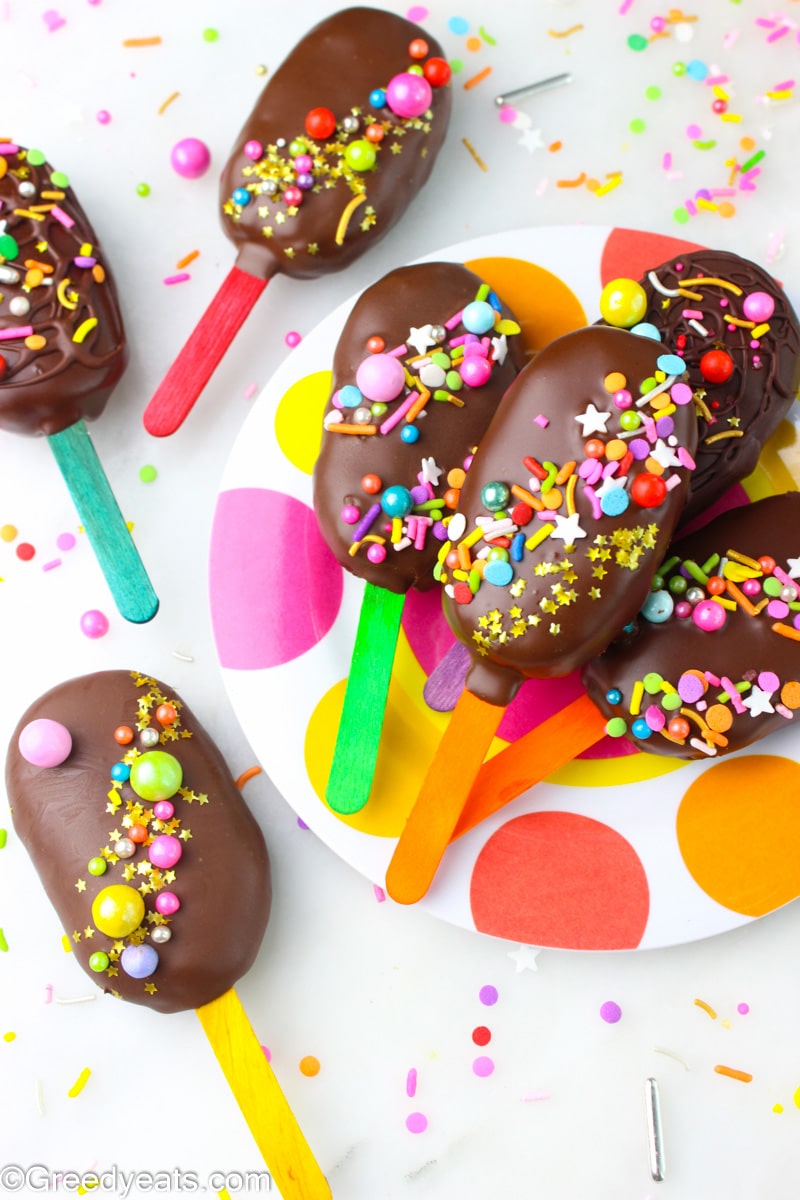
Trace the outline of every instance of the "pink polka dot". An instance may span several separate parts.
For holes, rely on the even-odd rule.
[[[649,913],[649,891],[644,867],[630,843],[617,832],[599,821],[568,812],[542,811],[513,818],[493,834],[482,849],[473,868],[470,892],[472,916],[479,931],[528,945],[556,946],[572,949],[620,949],[637,947],[644,933]]]
[[[292,497],[268,489],[246,488],[223,492],[219,497],[212,530],[209,577],[211,620],[222,668],[256,670],[280,665],[301,656],[325,637],[339,612],[343,592],[342,571],[320,535],[314,514],[309,507]]]
[[[474,1061],[472,1067],[474,1074],[483,1078],[490,1076],[494,1071],[495,1065],[492,1059],[487,1056],[478,1056]]]
[[[699,139],[702,135],[702,128],[698,125],[693,123],[687,126],[686,133],[688,138],[695,139]]]
[[[406,1128],[410,1133],[417,1134],[424,1132],[428,1126],[428,1121],[426,1116],[420,1112],[415,1112],[410,1114],[406,1119]]]

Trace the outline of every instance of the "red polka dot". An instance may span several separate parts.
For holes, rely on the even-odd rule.
[[[20,543],[16,549],[16,554],[18,558],[24,561],[29,561],[34,557],[36,552],[34,546],[28,543]]]
[[[477,1026],[472,1033],[472,1039],[475,1044],[481,1046],[487,1045],[491,1040],[491,1032],[486,1026]]]
[[[602,285],[619,276],[637,279],[651,269],[654,263],[663,262],[682,253],[701,248],[697,244],[681,239],[623,228],[616,228],[611,231],[603,249],[600,272]]]
[[[510,821],[493,834],[478,856],[471,879],[471,908],[477,930],[528,945],[550,946],[577,949],[620,949],[637,947],[644,933],[649,913],[649,893],[644,867],[630,844],[616,831],[598,821],[568,812],[542,812],[523,815]]]

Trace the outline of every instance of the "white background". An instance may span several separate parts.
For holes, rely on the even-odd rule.
[[[329,6],[231,0],[101,0],[0,0],[3,133],[42,150],[68,175],[97,228],[121,291],[132,354],[130,368],[92,435],[162,599],[153,624],[135,629],[116,617],[104,582],[83,540],[52,572],[40,570],[75,517],[46,443],[0,435],[0,520],[38,548],[33,564],[16,560],[13,545],[0,542],[0,741],[32,698],[63,678],[106,667],[139,667],[175,685],[214,734],[236,776],[254,761],[220,685],[205,595],[208,538],[221,471],[252,398],[286,356],[285,332],[307,333],[336,305],[394,266],[466,238],[527,225],[572,222],[626,225],[689,237],[760,260],[784,230],[775,274],[800,287],[800,232],[795,185],[800,126],[796,101],[769,106],[758,97],[800,72],[797,30],[772,45],[753,21],[779,11],[763,0],[697,0],[692,43],[663,38],[636,55],[625,41],[669,7],[635,0],[624,17],[610,0],[447,5],[431,0],[426,26],[466,68],[455,80],[453,125],[431,181],[403,223],[348,272],[311,283],[274,280],[184,429],[166,443],[150,440],[139,420],[145,403],[233,260],[216,220],[216,175],[269,70]],[[237,989],[338,1199],[421,1196],[444,1200],[545,1197],[549,1200],[744,1200],[797,1195],[800,1064],[797,1031],[800,913],[797,904],[729,935],[657,952],[585,955],[549,950],[515,960],[516,947],[453,928],[424,913],[375,902],[372,886],[298,824],[264,773],[244,791],[267,836],[274,868],[275,907],[257,963]],[[0,1159],[77,1170],[255,1170],[263,1165],[192,1013],[165,1017],[103,998],[77,1005],[43,1004],[47,983],[61,999],[88,996],[93,988],[60,947],[60,929],[2,809],[9,844],[0,853],[0,921],[10,947],[0,958],[0,1031],[18,1035],[0,1046]],[[756,192],[737,197],[733,219],[706,212],[680,228],[671,213],[695,189],[727,182],[725,163],[745,133],[767,150]],[[544,144],[529,150],[497,116],[493,95],[568,68],[574,85],[519,104]],[[672,74],[673,61],[694,57],[731,76],[742,124],[723,126],[710,110],[709,88]],[[643,1110],[644,1078],[660,1080],[668,1177],[658,1185],[649,1178]],[[181,180],[169,167],[169,147],[185,136],[202,137],[212,150],[213,169],[200,181]],[[492,1029],[493,1077],[473,1076],[471,1030],[481,1023]],[[623,184],[602,198],[554,181],[623,170]],[[96,606],[112,618],[109,636],[93,643],[79,633],[79,614]],[[456,14],[497,42],[472,54],[446,24]],[[164,287],[179,257],[200,249],[187,284]],[[706,152],[693,148],[684,128],[694,120],[719,144]],[[713,1074],[719,1061],[753,1072],[747,1085]],[[404,1118],[415,1109],[429,1117],[427,1133],[408,1134]],[[604,1024],[598,1008],[611,998],[623,1007],[619,1025]],[[321,1073],[307,1080],[296,1065],[308,1053],[320,1058]],[[124,37],[162,37],[157,48],[123,48]],[[482,1007],[477,992],[489,982],[500,991],[496,1007]],[[87,1065],[93,1074],[78,1099],[66,1091]],[[488,64],[493,75],[467,92],[461,82]],[[160,472],[155,484],[141,484],[138,470],[149,462]],[[42,15],[52,6],[66,23],[50,33]],[[784,0],[784,18],[800,25],[800,2]],[[482,173],[461,143],[468,137],[489,169]],[[666,151],[684,178],[668,180],[661,164]],[[418,1069],[418,1095],[406,1097],[406,1074]],[[716,1022],[692,1003],[697,996],[714,1007]],[[661,86],[662,100],[644,99],[649,85]],[[157,109],[175,90],[181,94],[160,117]],[[641,135],[628,131],[637,116],[648,124]],[[220,31],[217,43],[202,40],[208,26]],[[564,39],[547,34],[584,25]]]

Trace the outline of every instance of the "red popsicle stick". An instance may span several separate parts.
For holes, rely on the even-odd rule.
[[[390,896],[399,903],[413,904],[424,896],[433,880],[442,856],[451,838],[471,788],[505,710],[504,706],[491,705],[465,690],[459,700],[414,804],[387,871],[386,888]]]
[[[606,720],[588,696],[583,694],[519,739],[508,746],[481,766],[453,834],[453,839],[457,838],[586,750],[605,735]]]
[[[155,437],[163,437],[174,433],[186,418],[267,284],[268,280],[256,277],[234,265],[230,271],[145,409],[143,420],[146,430]]]

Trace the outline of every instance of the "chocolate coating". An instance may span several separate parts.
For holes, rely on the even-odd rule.
[[[413,586],[425,591],[436,583],[433,572],[446,532],[442,522],[457,499],[458,487],[448,506],[442,498],[454,485],[447,480],[452,469],[460,472],[487,428],[503,394],[517,375],[522,359],[517,326],[508,310],[500,304],[501,328],[515,328],[517,332],[493,334],[505,361],[495,363],[487,383],[450,392],[457,402],[430,399],[414,424],[420,436],[413,444],[402,440],[401,431],[408,426],[403,418],[384,436],[379,428],[415,390],[406,385],[382,416],[371,418],[378,432],[370,436],[337,433],[329,424],[332,415],[344,414],[345,423],[352,424],[354,409],[338,409],[332,400],[343,386],[354,385],[360,364],[372,357],[367,342],[377,336],[385,342],[385,352],[406,344],[407,352],[399,360],[417,382],[423,363],[409,338],[426,326],[440,326],[443,336],[436,342],[428,335],[417,346],[430,342],[425,355],[449,350],[449,339],[463,337],[466,331],[460,322],[447,331],[443,325],[474,300],[483,282],[463,265],[454,263],[426,263],[395,270],[367,289],[358,300],[345,325],[335,351],[333,390],[326,409],[321,451],[314,470],[314,507],[324,538],[342,566],[359,577],[401,594]],[[439,507],[419,514],[432,521],[419,548],[405,534],[403,547],[396,552],[391,542],[391,518],[381,510],[364,532],[385,539],[386,558],[378,564],[366,557],[371,542],[350,553],[359,524],[347,524],[341,514],[350,505],[363,520],[388,487],[399,485],[409,490],[418,487],[423,460],[434,459],[430,490],[425,499],[442,499]],[[382,482],[377,493],[366,493],[361,481],[373,474]]]
[[[245,804],[218,749],[179,697],[164,684],[136,672],[108,671],[72,679],[49,691],[26,710],[12,737],[7,757],[6,780],[14,825],[64,926],[79,964],[103,991],[166,1013],[199,1007],[224,993],[249,969],[259,948],[269,916],[271,893],[268,855],[260,829]],[[138,798],[128,782],[114,787],[109,771],[131,748],[115,742],[114,730],[126,725],[137,734],[130,746],[145,752],[136,729],[154,729],[161,734],[156,749],[175,755],[183,769],[182,790],[170,799],[175,811],[170,822],[156,821],[152,804]],[[93,927],[92,901],[105,887],[129,883],[143,895],[146,914],[138,932],[116,941]],[[24,760],[18,746],[20,732],[39,717],[61,723],[72,735],[72,751],[60,767],[39,768]],[[146,824],[150,838],[167,832],[180,839],[183,852],[173,871],[148,870],[148,845],[137,845],[133,857],[116,859],[113,849],[117,834],[125,836],[136,822]],[[173,938],[158,947],[157,970],[147,979],[133,979],[118,962],[123,944],[153,946],[152,931],[167,927]],[[166,920],[156,912],[155,899],[166,889],[178,895],[182,907]],[[154,713],[165,699],[178,708],[179,722],[163,728]],[[89,967],[90,956],[100,950],[112,957],[109,969],[98,974]],[[86,867],[94,856],[104,856],[109,864],[104,875],[94,876]]]
[[[764,444],[777,427],[796,396],[800,380],[800,324],[781,286],[769,273],[756,264],[729,252],[701,249],[683,253],[648,273],[670,292],[679,288],[695,292],[695,297],[664,296],[647,276],[640,281],[647,295],[647,313],[643,319],[659,328],[664,344],[674,350],[680,338],[685,340],[681,349],[698,402],[699,441],[691,489],[682,522],[686,523],[705,511],[727,489],[753,471]],[[732,360],[733,372],[725,382],[708,381],[699,367],[704,354],[713,349],[723,349]],[[754,293],[762,293],[772,299],[775,312],[764,321],[750,321],[743,307]],[[719,279],[724,283],[692,284],[692,277]],[[752,346],[754,326],[764,328]],[[730,317],[746,323],[732,326]]]
[[[0,429],[31,435],[57,433],[83,418],[93,419],[101,414],[127,363],[127,347],[114,283],[106,267],[95,233],[65,176],[40,159],[40,153],[11,146],[0,157],[0,208],[5,227],[0,246]],[[12,330],[21,330],[18,336],[8,336]]]
[[[640,617],[631,633],[623,636],[584,668],[583,678],[590,697],[607,718],[624,718],[628,737],[640,750],[687,759],[715,757],[743,748],[795,720],[800,702],[800,631],[794,628],[792,609],[782,617],[769,613],[770,597],[762,590],[748,598],[754,608],[765,602],[758,615],[750,615],[738,601],[735,610],[726,610],[724,626],[712,632],[699,626],[691,616],[682,620],[674,615],[657,624]],[[668,554],[680,557],[668,576],[673,579],[687,560],[702,566],[714,553],[724,558],[731,550],[756,562],[765,555],[772,558],[800,592],[800,493],[787,493],[727,512],[696,533],[675,543]],[[684,695],[679,706],[665,708],[663,702],[668,696],[655,679],[649,680],[639,705],[642,720],[652,707],[654,726],[683,715],[690,732],[687,737],[671,740],[654,727],[649,737],[638,737],[631,731],[636,716],[629,711],[636,683],[656,675]],[[747,683],[738,712],[729,699],[723,676],[733,684]],[[702,689],[695,681],[707,671],[721,682]],[[742,565],[729,561],[739,581],[735,586],[743,590]],[[606,695],[612,688],[621,691],[620,703],[612,705]],[[770,577],[750,568],[750,574],[768,586]],[[789,637],[775,631],[776,624],[789,630]],[[784,585],[772,575],[774,591]],[[689,681],[681,681],[686,672],[693,673]],[[703,588],[704,602],[708,603],[708,588]],[[715,574],[722,569],[722,562],[713,568]],[[689,586],[699,586],[689,577]]]
[[[268,82],[239,135],[221,178],[220,194],[224,231],[238,249],[237,266],[260,279],[280,273],[297,278],[311,278],[346,267],[389,231],[427,179],[447,130],[451,101],[450,86],[433,87],[430,107],[420,117],[404,118],[371,104],[370,95],[415,64],[422,67],[431,56],[442,57],[442,47],[418,26],[394,14],[371,8],[348,8],[325,19],[303,37]],[[383,139],[372,144],[377,154],[373,170],[352,170],[345,155],[352,142],[365,140],[365,127],[374,123],[383,126]],[[300,138],[311,161],[312,185],[302,192],[302,203],[288,205],[282,194],[286,187],[297,185],[298,172],[290,146]],[[337,125],[330,137],[311,138],[304,127],[308,112],[321,107],[332,111]],[[342,215],[349,202],[362,192],[366,198],[351,214],[341,243],[335,239]],[[409,56],[409,43],[422,37],[430,49],[424,59],[414,60]],[[235,202],[234,192],[244,187],[252,196],[245,206]],[[357,116],[359,128],[349,132],[341,122]]]
[[[461,493],[462,543],[471,541],[472,560],[499,548],[476,536],[480,521],[508,518],[499,564],[486,561],[483,580],[474,595],[454,576],[445,588],[444,611],[457,637],[470,649],[472,660],[466,687],[480,698],[499,706],[510,702],[524,678],[565,675],[601,651],[638,612],[682,510],[688,490],[697,429],[689,387],[674,387],[637,405],[644,380],[653,380],[665,348],[655,341],[617,329],[597,326],[567,334],[551,343],[522,372],[503,399],[477,453]],[[655,426],[656,406],[673,396],[680,397],[663,425]],[[632,437],[619,425],[626,412],[637,413],[644,419]],[[514,493],[495,511],[497,488],[529,490],[532,501]],[[598,470],[625,481],[620,488],[591,480]],[[631,407],[620,410],[613,397],[624,388],[630,393]],[[618,516],[601,510],[624,507]]]

